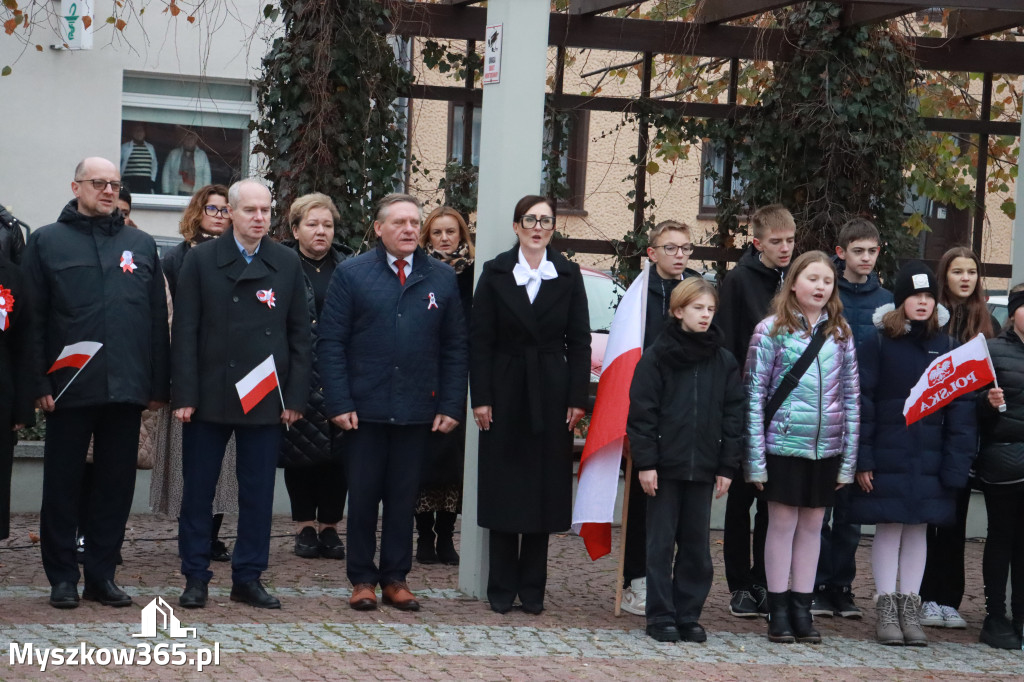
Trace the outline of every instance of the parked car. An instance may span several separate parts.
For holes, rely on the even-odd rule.
[[[591,363],[591,383],[596,385],[601,373],[608,335],[615,311],[626,290],[608,274],[597,270],[580,266],[587,296],[590,321],[592,354]]]
[[[989,296],[987,302],[989,311],[998,322],[1001,328],[1004,326],[1008,316],[1008,296]]]

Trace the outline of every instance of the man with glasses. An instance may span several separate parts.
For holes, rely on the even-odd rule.
[[[685,278],[702,276],[686,266],[694,249],[689,225],[673,220],[664,220],[649,231],[647,254],[652,266],[649,270],[646,315],[643,343],[644,349],[649,348],[665,326],[669,315],[669,299],[674,288]],[[624,588],[621,604],[622,609],[635,615],[645,615],[646,605],[646,497],[642,491],[637,470],[633,468],[629,503],[623,572]]]
[[[29,238],[22,265],[33,295],[33,345],[38,351],[33,370],[36,406],[47,412],[47,436],[44,452],[44,477],[40,528],[43,566],[51,587],[50,604],[57,608],[75,608],[79,602],[77,586],[80,577],[76,556],[76,530],[90,539],[84,557],[85,588],[82,597],[110,606],[128,606],[133,600],[114,583],[115,569],[133,496],[142,408],[159,409],[169,398],[169,335],[163,277],[154,239],[140,230],[126,229],[121,213],[115,210],[121,183],[116,165],[95,156],[78,163],[71,188],[76,198],[66,205],[56,223],[39,228]],[[83,493],[82,480],[90,439],[93,443],[94,473],[92,485]],[[88,495],[86,528],[79,525],[79,506],[81,494]],[[83,342],[91,347],[66,348]]]

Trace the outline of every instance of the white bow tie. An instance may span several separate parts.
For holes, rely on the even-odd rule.
[[[544,260],[538,269],[531,269],[519,262],[514,266],[513,273],[517,286],[526,286],[526,290],[532,304],[535,299],[537,294],[542,280],[549,280],[559,277],[551,261]]]

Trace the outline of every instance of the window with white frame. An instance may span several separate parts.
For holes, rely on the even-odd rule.
[[[701,162],[702,172],[700,190],[700,205],[698,218],[705,219],[714,219],[718,211],[718,207],[715,195],[717,190],[716,186],[724,172],[725,160],[725,150],[723,145],[705,141],[702,147],[702,158]],[[731,184],[732,195],[736,195],[742,191],[746,183],[734,175]]]
[[[122,98],[121,151],[120,164],[123,184],[132,192],[134,205],[151,208],[185,206],[193,191],[207,184],[229,184],[249,174],[251,143],[249,126],[257,112],[252,87],[244,81],[224,82],[158,77],[125,73],[123,77]]]

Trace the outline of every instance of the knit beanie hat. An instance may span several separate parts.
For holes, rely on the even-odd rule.
[[[1024,304],[1024,291],[1018,291],[1010,294],[1008,298],[1008,317],[1012,319],[1016,311],[1016,310]]]
[[[937,300],[938,296],[938,283],[932,270],[923,262],[914,260],[904,265],[896,276],[893,290],[895,307],[899,308],[907,298],[915,294],[924,292],[929,293]]]

